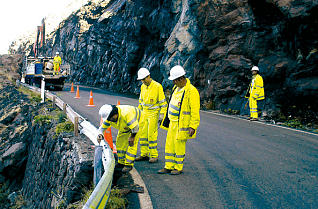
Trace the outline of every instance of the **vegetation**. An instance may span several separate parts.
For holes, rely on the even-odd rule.
[[[56,131],[55,131],[58,136],[61,133],[70,133],[74,131],[74,126],[72,122],[68,121],[64,122],[57,124],[56,129]]]
[[[112,189],[111,192],[108,202],[107,207],[105,208],[110,209],[125,209],[128,202],[128,201],[124,196],[123,191],[122,193],[120,189]]]
[[[305,129],[305,127],[301,122],[301,121],[296,118],[294,119],[290,119],[286,121],[283,123],[284,125],[289,127],[301,129]]]
[[[34,117],[34,122],[37,124],[43,125],[46,124],[50,124],[52,121],[53,116],[49,115],[38,115]]]
[[[41,101],[41,97],[40,93],[36,92],[34,92],[26,88],[27,87],[20,86],[18,89],[18,91],[26,95],[28,95],[28,97],[31,101],[33,103],[39,103]]]
[[[230,108],[228,109],[224,109],[224,112],[232,115],[237,115],[241,112],[238,110],[233,110]]]

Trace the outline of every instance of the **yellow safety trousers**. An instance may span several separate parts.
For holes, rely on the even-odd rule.
[[[118,158],[118,162],[119,164],[132,166],[134,165],[135,157],[136,159],[137,149],[139,136],[138,132],[135,138],[134,144],[131,148],[129,145],[128,140],[131,134],[130,132],[126,133],[122,132],[119,131],[116,140],[117,154]]]
[[[54,74],[58,75],[59,74],[59,70],[60,64],[58,63],[54,63],[54,71],[53,75],[56,75]]]
[[[165,168],[170,170],[177,169],[178,171],[182,171],[183,167],[184,157],[185,159],[186,145],[186,141],[188,140],[183,140],[177,139],[178,133],[178,121],[170,121],[169,127],[166,140],[165,149]]]
[[[250,115],[251,118],[253,118],[257,119],[258,117],[257,102],[256,98],[255,100],[251,95],[249,98]]]
[[[143,111],[143,118],[141,127],[140,138],[139,137],[140,142],[141,156],[148,156],[151,158],[158,158],[157,142],[158,130],[158,126],[159,112],[157,111]]]

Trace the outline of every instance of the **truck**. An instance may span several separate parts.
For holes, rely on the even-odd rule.
[[[60,91],[63,89],[65,81],[70,73],[70,65],[68,64],[60,65],[60,71],[58,75],[54,75],[53,66],[53,57],[25,57],[23,65],[23,71],[22,75],[25,81],[25,83],[39,87],[41,87],[41,82],[43,78],[45,82],[45,89]]]

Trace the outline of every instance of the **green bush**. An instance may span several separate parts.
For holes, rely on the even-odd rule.
[[[34,122],[37,124],[43,125],[46,124],[50,124],[52,121],[53,117],[50,115],[38,115],[34,117]]]
[[[291,119],[289,120],[285,122],[284,121],[284,125],[289,127],[303,129],[305,128],[298,119]]]
[[[55,131],[58,136],[61,133],[66,133],[64,132],[70,133],[74,131],[74,126],[72,122],[68,121],[60,123],[56,126],[56,131]]]

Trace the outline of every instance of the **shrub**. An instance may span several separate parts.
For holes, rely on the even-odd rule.
[[[46,124],[50,124],[52,121],[53,117],[50,115],[38,115],[34,117],[34,122],[37,124],[43,125]]]
[[[68,121],[60,123],[56,126],[56,131],[55,131],[58,136],[60,133],[64,133],[65,132],[70,133],[74,131],[74,127],[72,122]]]

